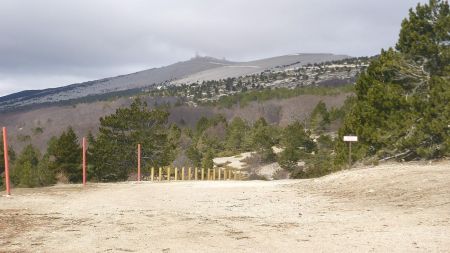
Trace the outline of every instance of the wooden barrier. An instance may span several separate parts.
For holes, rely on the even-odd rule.
[[[217,181],[224,180],[222,181],[231,180],[244,180],[244,175],[241,171],[223,168],[206,169],[206,173],[204,168],[200,168],[200,180]],[[176,181],[195,180],[199,180],[198,172],[199,174],[199,168],[195,167],[193,171],[191,167],[188,167],[188,170],[183,166],[179,172],[177,167],[173,168],[174,178],[171,177],[172,169],[170,166],[165,168],[159,167],[158,181],[163,181],[164,168],[167,173],[167,177],[166,181]],[[155,168],[151,166],[150,179],[152,182],[155,181]],[[192,177],[192,172],[194,172],[194,177]],[[181,173],[181,176],[178,174]]]

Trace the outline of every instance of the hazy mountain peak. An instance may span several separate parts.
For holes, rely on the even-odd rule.
[[[209,56],[203,56],[197,55],[189,60],[162,67],[145,70],[130,74],[107,78],[50,89],[27,91],[23,91],[0,98],[0,110],[14,109],[25,106],[57,102],[116,92],[148,88],[152,86],[171,83],[190,83],[207,80],[215,80],[263,72],[263,71],[274,68],[298,66],[328,61],[345,59],[350,57],[344,55],[322,54],[293,54],[262,59],[246,62],[234,62]]]

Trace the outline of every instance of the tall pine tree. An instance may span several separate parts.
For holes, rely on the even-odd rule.
[[[49,155],[54,157],[53,165],[51,167],[55,168],[58,171],[64,173],[70,182],[80,182],[82,179],[81,160],[82,156],[80,144],[78,138],[75,133],[72,127],[68,127],[61,135],[57,140],[49,143]]]
[[[361,74],[356,85],[356,101],[344,121],[344,126],[339,130],[338,155],[337,163],[344,163],[348,154],[344,144],[341,140],[343,135],[355,134],[360,137],[358,144],[354,146],[353,160],[369,156],[373,156],[384,159],[394,157],[400,159],[426,158],[427,159],[441,157],[450,154],[450,133],[448,125],[450,121],[450,61],[450,25],[449,6],[447,1],[430,0],[428,4],[418,4],[416,8],[410,10],[409,17],[403,21],[399,40],[395,49],[383,50],[378,58],[373,60],[365,72]]]
[[[138,98],[133,102],[129,108],[123,108],[117,109],[115,114],[104,117],[100,119],[99,135],[91,145],[91,162],[94,166],[93,171],[97,180],[102,181],[109,181],[126,180],[131,172],[135,170],[137,166],[137,144],[142,144],[142,156],[144,165],[149,166],[157,167],[169,165],[171,156],[173,158],[173,147],[168,139],[168,126],[167,122],[169,114],[165,111],[159,110],[149,110],[145,102]]]

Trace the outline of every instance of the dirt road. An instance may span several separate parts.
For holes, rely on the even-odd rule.
[[[14,189],[12,198],[0,197],[0,252],[450,252],[450,165],[448,161],[429,165],[421,164],[391,164],[336,173],[319,179],[275,181],[140,183],[92,184],[84,189],[78,185],[65,185],[36,189]]]

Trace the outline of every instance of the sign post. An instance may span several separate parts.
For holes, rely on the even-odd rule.
[[[350,170],[352,162],[351,159],[351,144],[352,142],[356,142],[358,141],[358,137],[356,136],[344,136],[343,138],[344,142],[348,142],[349,144],[349,149],[348,162],[348,166]]]
[[[7,138],[7,131],[6,127],[4,127],[2,128],[3,132],[4,156],[5,170],[5,174],[6,192],[7,196],[11,195],[10,194],[10,187],[9,168],[9,162]]]

